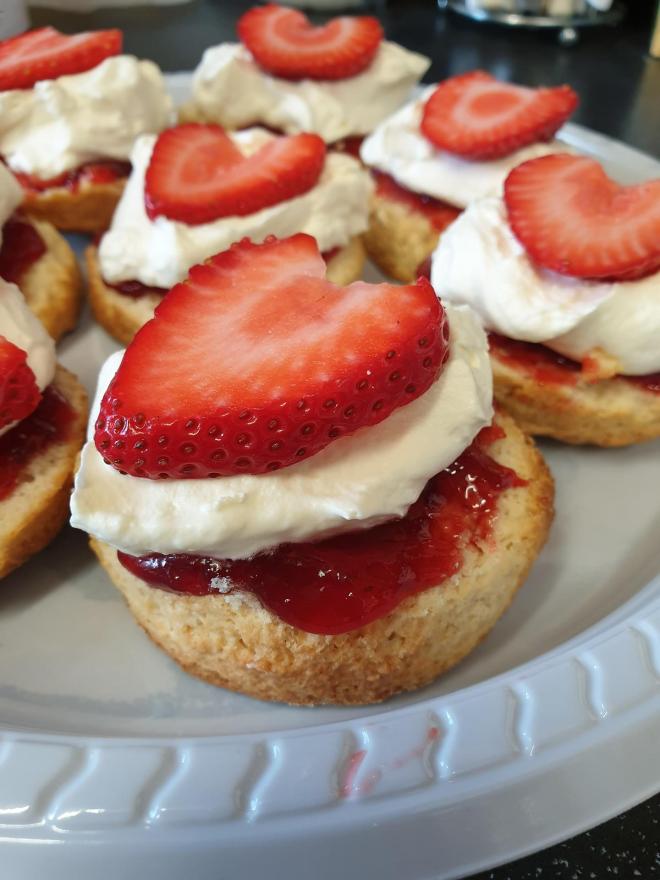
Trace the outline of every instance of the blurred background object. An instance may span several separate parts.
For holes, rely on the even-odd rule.
[[[0,0],[0,39],[19,33],[28,27],[28,18],[24,0]]]
[[[459,14],[478,20],[490,21],[511,26],[538,28],[554,28],[558,30],[559,39],[562,44],[570,44],[578,41],[579,28],[615,24],[621,21],[625,13],[625,7],[621,0],[438,0],[440,6],[444,8],[448,7]]]
[[[660,0],[659,0],[655,19],[655,23],[653,27],[649,52],[651,56],[656,59],[660,59]]]

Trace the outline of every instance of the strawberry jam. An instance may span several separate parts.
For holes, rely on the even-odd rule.
[[[387,615],[405,599],[438,584],[460,571],[465,546],[481,547],[489,536],[499,495],[508,488],[525,485],[515,472],[495,462],[482,447],[504,435],[499,428],[489,428],[450,466],[430,480],[417,502],[411,506],[405,518],[319,542],[281,545],[271,553],[259,555],[249,560],[223,560],[197,556],[152,554],[137,558],[118,552],[119,561],[130,572],[155,587],[188,595],[204,595],[223,592],[228,578],[235,589],[253,592],[265,607],[289,624],[307,632],[335,635],[351,631]]]
[[[532,375],[540,384],[567,384],[574,385],[580,378],[581,364],[560,355],[543,345],[534,343],[523,342],[493,333],[489,333],[489,340],[490,351],[498,360],[515,367],[521,368]]]
[[[49,179],[42,179],[26,174],[15,172],[15,176],[31,196],[56,188],[64,188],[71,192],[76,192],[82,184],[102,184],[111,183],[125,178],[130,174],[131,168],[130,163],[120,161],[108,160],[87,163]]]
[[[441,232],[458,217],[461,211],[451,205],[432,197],[415,193],[398,184],[392,177],[380,172],[371,171],[376,181],[376,193],[384,198],[397,201],[404,204],[411,210],[424,215],[437,232]]]
[[[490,352],[499,360],[530,373],[541,384],[556,384],[575,385],[583,372],[583,365],[559,354],[541,344],[522,342],[490,332],[489,337]],[[629,376],[619,375],[615,377],[631,383],[637,387],[650,393],[660,394],[660,373],[638,376]]]
[[[7,221],[2,228],[2,245],[0,249],[0,277],[9,282],[18,283],[25,272],[40,258],[45,254],[47,247],[35,227],[27,222],[13,217]]]
[[[67,440],[74,412],[66,400],[56,388],[50,386],[44,390],[41,401],[35,411],[11,430],[0,437],[0,501],[9,496],[19,483],[22,471],[34,457],[40,454],[53,444]]]

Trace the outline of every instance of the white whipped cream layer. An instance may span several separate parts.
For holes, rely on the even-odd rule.
[[[99,256],[103,278],[111,283],[134,279],[150,286],[169,288],[185,278],[190,267],[227,248],[246,236],[260,243],[270,234],[283,238],[302,231],[315,237],[322,252],[346,245],[352,237],[365,231],[368,226],[369,206],[373,184],[367,171],[351,156],[328,152],[322,173],[315,186],[303,194],[246,216],[229,216],[201,225],[189,225],[160,216],[153,221],[147,216],[144,201],[144,183],[156,136],[143,136],[136,141],[131,155],[132,171],[113,218],[110,229],[101,240]],[[255,152],[274,137],[264,129],[250,129],[230,135],[245,155]]]
[[[91,438],[84,447],[71,504],[73,525],[132,555],[154,552],[210,555],[219,558],[245,558],[283,543],[314,540],[343,532],[367,528],[392,518],[404,516],[411,504],[419,497],[428,479],[455,460],[481,429],[492,421],[492,380],[485,336],[476,316],[468,309],[449,307],[451,355],[437,382],[423,396],[393,412],[385,421],[337,440],[312,458],[272,474],[234,476],[215,479],[156,481],[123,475],[104,463]],[[113,355],[103,367],[90,421],[90,439],[102,396],[121,362],[122,352]]]
[[[358,75],[337,81],[292,81],[271,76],[257,65],[248,49],[240,44],[229,43],[207,48],[193,76],[193,104],[202,111],[205,117],[229,128],[241,128],[256,124],[262,124],[291,134],[306,131],[318,133],[328,144],[349,136],[366,134],[404,102],[431,64],[429,58],[384,40],[370,66]]]
[[[0,278],[0,335],[27,353],[27,364],[33,372],[38,386],[42,392],[52,381],[55,373],[56,362],[54,342],[43,326],[28,308],[24,298],[18,287]],[[0,429],[0,436],[13,428],[18,422],[14,422]]]
[[[13,171],[26,173],[42,179],[49,179],[91,161],[103,159],[128,160],[134,139],[140,134],[160,131],[173,121],[173,103],[166,91],[163,77],[158,67],[150,61],[141,61],[132,56],[121,55],[108,58],[90,71],[38,82],[32,89],[0,92],[0,152]]]
[[[2,228],[6,222],[12,215],[23,200],[23,189],[11,172],[4,163],[0,162],[0,246],[2,243]]]
[[[361,146],[361,158],[365,164],[393,177],[397,183],[414,192],[434,197],[461,208],[465,207],[472,201],[487,195],[502,193],[504,181],[512,169],[524,161],[557,152],[568,152],[570,148],[558,141],[533,144],[502,158],[486,161],[468,160],[435,147],[420,131],[424,105],[437,86],[433,85],[424,90],[419,97],[407,104],[377,127]]]
[[[514,339],[543,344],[579,362],[597,347],[617,360],[619,373],[626,375],[643,375],[660,370],[660,273],[636,281],[602,283],[563,276],[533,265],[508,223],[502,198],[488,197],[475,202],[444,232],[432,257],[431,281],[439,297],[448,302],[469,305],[478,313],[486,328]]]

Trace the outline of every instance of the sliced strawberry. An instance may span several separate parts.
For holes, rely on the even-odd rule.
[[[508,155],[529,144],[550,140],[577,107],[579,97],[567,84],[554,88],[528,88],[500,82],[485,71],[478,70],[447,79],[440,84],[425,104],[421,125],[421,132],[437,147],[472,160],[489,160]]]
[[[525,162],[512,170],[505,183],[505,202],[511,227],[533,261],[539,265],[562,274],[589,279],[634,279],[660,270],[660,180],[653,180],[636,186],[624,187],[607,177],[599,163],[589,158],[563,154],[554,154]]]
[[[191,270],[188,279],[173,288],[158,307],[154,318],[137,333],[102,401],[94,443],[109,464],[134,476],[154,478],[192,478],[249,473],[256,474],[286,467],[314,455],[338,437],[379,422],[426,391],[438,375],[448,354],[448,328],[442,308],[430,284],[424,278],[409,286],[357,282],[342,289],[325,280],[325,264],[312,237],[302,233],[281,241],[272,237],[260,246],[245,240]]]
[[[323,140],[315,134],[306,133],[293,136],[274,138],[250,156],[244,156],[220,126],[191,123],[175,127],[162,133],[156,142],[145,178],[145,208],[151,220],[160,215],[192,225],[205,223],[226,216],[243,216],[305,193],[317,183],[324,166],[326,149]]]
[[[25,418],[35,410],[41,398],[41,394],[35,380],[35,375],[27,363],[27,353],[9,341],[4,336],[0,336],[0,430],[15,421],[19,421]]]
[[[323,26],[314,27],[304,13],[273,4],[252,8],[239,19],[237,29],[240,38],[262,68],[275,76],[288,79],[338,80],[358,75],[372,63],[383,37],[383,30],[378,20],[372,17],[335,17]]]
[[[119,54],[122,48],[122,33],[118,30],[107,30],[83,33],[70,36],[64,35],[51,27],[43,27],[0,42],[0,90],[21,89],[31,88],[37,81],[50,80],[64,75],[80,73],[92,69],[108,57]]]

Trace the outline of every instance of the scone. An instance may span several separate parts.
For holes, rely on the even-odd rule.
[[[373,188],[369,175],[353,157],[327,151],[321,138],[310,133],[279,138],[261,128],[228,134],[218,126],[191,123],[170,129],[158,138],[149,135],[138,139],[132,153],[133,171],[109,230],[87,253],[90,304],[96,320],[112,335],[125,345],[149,318],[167,290],[184,278],[190,267],[246,236],[260,242],[270,234],[285,235],[304,232],[314,235],[328,262],[328,277],[343,285],[360,277],[366,256],[360,235],[367,229],[369,204]],[[214,173],[198,158],[206,154]]]
[[[121,54],[122,32],[111,30],[66,36],[47,26],[0,42],[0,156],[19,179],[26,193],[25,210],[38,220],[46,220],[62,230],[97,232],[107,228],[131,167],[127,162],[133,141],[140,134],[160,131],[172,121],[173,107],[157,65]]]
[[[512,171],[506,181],[504,198],[491,197],[474,202],[444,234],[432,258],[431,279],[439,295],[447,301],[472,305],[491,334],[491,350],[496,398],[527,431],[570,443],[620,446],[660,437],[660,180],[625,188],[610,180],[596,161],[563,153],[526,162]]]
[[[491,376],[485,336],[469,308],[444,308],[425,278],[408,287],[360,282],[338,289],[324,280],[325,265],[312,237],[300,235],[256,245],[245,241],[193,268],[187,280],[175,287],[128,348],[105,363],[72,498],[72,524],[89,532],[97,555],[147,634],[185,669],[208,682],[265,699],[304,704],[373,702],[424,684],[459,661],[485,636],[511,601],[546,539],[553,512],[553,482],[539,453],[506,414],[493,417]]]
[[[259,125],[288,134],[315,132],[329,145],[365,135],[405,102],[430,65],[428,58],[385,40],[378,20],[368,16],[334,18],[321,27],[313,27],[302,12],[274,4],[249,9],[239,20],[237,28],[241,43],[226,43],[208,48],[194,73],[191,101],[181,109],[181,121],[213,122],[232,130]]]
[[[87,411],[86,393],[71,373],[56,365],[53,341],[27,308],[18,287],[0,280],[0,578],[4,577],[49,543],[66,521],[69,495],[75,462],[83,441]]]
[[[7,167],[0,163],[0,278],[18,285],[21,289],[29,307],[56,341],[75,326],[79,312],[81,297],[81,284],[79,268],[71,247],[50,223],[25,217],[20,209],[24,192]]]
[[[491,194],[499,194],[508,172],[525,160],[567,149],[552,138],[577,106],[577,95],[567,86],[533,89],[502,83],[484,71],[473,71],[446,79],[438,85],[428,87],[420,95],[378,126],[362,145],[360,154],[365,164],[376,172],[377,184],[370,225],[365,241],[369,254],[382,269],[394,278],[405,282],[415,279],[420,267],[433,251],[443,230],[473,200]]]

